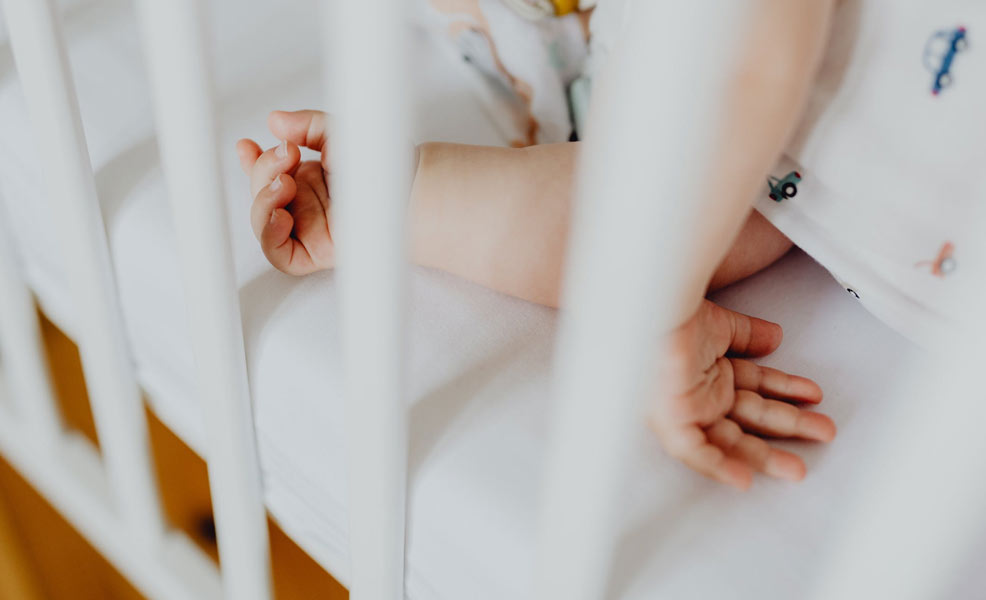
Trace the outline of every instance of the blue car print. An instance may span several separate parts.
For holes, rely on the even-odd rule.
[[[796,171],[792,171],[782,178],[777,178],[772,176],[768,176],[769,198],[777,202],[794,197],[798,191],[797,184],[800,183],[802,178],[800,173]]]
[[[956,54],[968,48],[968,41],[965,27],[959,27],[953,30],[944,30],[934,33],[926,45],[923,58],[925,67],[935,76],[932,87],[932,94],[937,96],[941,91],[952,83],[951,67]]]

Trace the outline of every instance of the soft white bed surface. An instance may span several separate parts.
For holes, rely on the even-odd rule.
[[[797,444],[808,460],[810,475],[801,486],[761,480],[746,496],[707,482],[663,456],[643,428],[623,501],[623,528],[610,595],[614,597],[798,597],[816,575],[816,563],[853,485],[856,463],[898,393],[896,375],[921,363],[922,353],[871,317],[812,260],[795,252],[766,272],[718,295],[724,305],[783,323],[787,342],[767,363],[817,378],[828,394],[823,406],[841,428],[837,441],[827,448]],[[416,599],[509,598],[520,596],[530,583],[538,486],[548,420],[547,406],[555,313],[432,271],[414,270],[410,285],[409,388],[411,435],[408,596]],[[298,280],[268,267],[249,230],[247,187],[231,149],[236,138],[250,135],[272,144],[264,129],[267,110],[321,106],[314,0],[284,3],[213,1],[224,168],[267,502],[271,513],[295,540],[341,580],[347,580],[345,437],[333,275],[326,272]],[[71,54],[128,329],[140,377],[158,414],[194,449],[203,449],[204,430],[195,393],[173,230],[150,123],[149,100],[129,1],[80,2],[66,15]],[[74,314],[51,210],[44,197],[41,177],[58,177],[32,140],[7,46],[0,47],[0,188],[28,276],[48,314],[71,333]],[[457,57],[421,33],[414,38],[422,59],[414,74],[418,138],[497,144],[505,141],[471,90],[479,84]]]

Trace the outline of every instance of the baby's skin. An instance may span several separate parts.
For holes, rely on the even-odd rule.
[[[558,305],[578,142],[517,149],[427,143],[417,148],[418,163],[409,204],[410,258],[417,265],[441,269],[505,293],[550,306]],[[800,456],[771,446],[765,438],[829,441],[836,435],[832,420],[806,408],[822,400],[821,388],[809,379],[758,365],[743,358],[769,355],[782,342],[781,326],[737,313],[703,300],[693,315],[670,335],[673,358],[656,371],[662,386],[652,405],[650,424],[667,452],[701,473],[744,490],[751,485],[754,471],[795,482],[805,477],[806,467]],[[236,145],[242,167],[249,177],[253,200],[250,220],[267,260],[287,274],[302,275],[334,267],[331,199],[326,181],[331,171],[327,140],[328,116],[318,111],[273,112],[267,121],[272,134],[283,142],[265,151],[252,140],[243,139]],[[749,215],[738,237],[710,280],[709,290],[719,288],[756,272],[782,256],[792,244],[755,211]],[[321,161],[301,161],[300,145],[321,152]]]
[[[334,266],[334,250],[331,232],[331,215],[327,180],[329,169],[325,115],[314,111],[303,111],[298,113],[272,113],[268,121],[271,129],[283,142],[265,152],[252,140],[240,140],[237,145],[241,166],[250,178],[251,193],[254,197],[250,217],[252,228],[268,260],[281,271],[293,275],[304,275]],[[300,144],[322,152],[323,161],[301,161]]]
[[[782,341],[781,326],[725,309],[704,298],[705,293],[749,276],[777,260],[792,244],[750,206],[762,189],[763,175],[775,164],[802,115],[827,39],[835,1],[791,2],[787,0],[752,0],[747,22],[736,24],[738,44],[732,54],[714,59],[733,65],[724,78],[714,162],[717,176],[707,181],[702,193],[715,207],[692,234],[687,252],[693,262],[680,291],[689,308],[665,327],[668,356],[657,362],[649,422],[667,453],[702,474],[745,491],[752,484],[754,472],[796,482],[807,474],[801,457],[770,445],[767,439],[833,440],[837,429],[831,419],[808,409],[822,400],[822,390],[812,380],[755,364],[746,358],[770,355]],[[549,306],[558,306],[580,143],[576,142],[509,149],[427,142],[416,148],[417,167],[408,204],[409,258],[416,265],[440,269],[504,293]],[[268,127],[281,144],[264,152],[252,139],[237,142],[241,164],[250,179],[253,202],[250,221],[266,256],[277,269],[298,276],[333,267],[332,202],[327,181],[332,168],[327,145],[328,117],[317,111],[273,112]],[[300,162],[300,145],[321,153],[321,161]],[[682,9],[681,19],[701,16]],[[701,29],[699,22],[680,25]],[[672,145],[676,140],[654,140]]]

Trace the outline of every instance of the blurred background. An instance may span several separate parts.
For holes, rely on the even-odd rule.
[[[130,600],[144,597],[50,506],[0,454],[0,600]],[[183,531],[214,560],[218,559],[205,462],[158,420],[152,410],[147,410],[151,446],[166,518],[171,526]],[[271,546],[275,597],[280,600],[318,598],[332,600],[348,598],[348,592],[268,519]],[[87,398],[78,351],[73,342],[40,313],[46,350],[54,377],[58,402],[66,427],[77,431],[99,446]]]

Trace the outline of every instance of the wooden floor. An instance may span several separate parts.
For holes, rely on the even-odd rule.
[[[129,600],[141,598],[140,594],[119,574],[0,456],[0,600],[70,599],[75,600]],[[166,518],[172,526],[182,530],[216,560],[217,552],[205,463],[167,428],[148,410],[149,431]],[[270,536],[275,597],[279,600],[318,598],[340,600],[348,597],[348,592],[284,534],[274,522],[268,519]],[[43,329],[61,411],[68,426],[79,431],[99,445],[87,399],[77,350],[70,340],[43,318]]]

